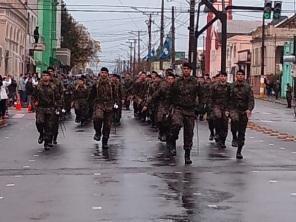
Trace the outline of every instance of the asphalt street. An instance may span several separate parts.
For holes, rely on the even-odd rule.
[[[81,127],[74,123],[74,117],[65,121],[66,131],[60,134],[58,146],[47,152],[43,151],[43,147],[37,144],[38,137],[34,121],[34,114],[12,112],[12,117],[8,122],[8,126],[0,129],[0,222],[19,222],[36,221],[53,222],[142,221],[251,222],[257,221],[280,222],[294,222],[296,215],[296,141],[286,141],[253,129],[248,129],[246,146],[243,152],[245,159],[239,162],[235,158],[235,149],[231,147],[231,134],[228,138],[226,151],[219,151],[208,139],[209,134],[206,122],[200,122],[194,140],[193,163],[190,167],[184,165],[181,135],[178,143],[177,158],[170,158],[164,145],[157,140],[157,133],[148,125],[135,120],[131,111],[124,111],[122,125],[116,129],[112,129],[109,151],[102,151],[101,145],[93,140],[92,123],[85,127]],[[257,101],[252,121],[259,126],[264,126],[296,137],[295,121],[292,111],[281,105],[268,102]]]

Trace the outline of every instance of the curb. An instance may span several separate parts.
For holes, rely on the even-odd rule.
[[[282,105],[287,106],[287,102],[279,100],[274,100],[276,99],[272,100],[271,100],[266,97],[262,97],[259,95],[254,95],[255,98],[260,100],[268,102]]]

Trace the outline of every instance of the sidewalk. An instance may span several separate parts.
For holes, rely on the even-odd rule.
[[[286,99],[282,98],[280,98],[277,100],[276,101],[275,97],[271,96],[273,97],[268,97],[266,96],[262,97],[259,95],[255,95],[255,98],[260,100],[267,101],[273,103],[279,104],[282,105],[287,106],[287,102]]]

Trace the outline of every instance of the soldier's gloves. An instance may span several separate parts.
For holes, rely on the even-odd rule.
[[[66,113],[66,110],[64,109],[62,109],[62,113]]]
[[[118,109],[119,107],[115,102],[114,107],[114,109]]]
[[[55,113],[56,115],[60,115],[60,111],[58,110],[56,110]]]
[[[230,114],[229,111],[225,111],[225,116],[228,117],[229,117]]]
[[[246,113],[248,118],[250,118],[252,114],[253,113],[249,110],[247,110]]]
[[[142,112],[143,112],[147,111],[148,107],[146,106],[144,106],[142,110]]]

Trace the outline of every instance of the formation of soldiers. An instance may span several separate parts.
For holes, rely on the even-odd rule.
[[[245,136],[248,120],[254,107],[254,97],[251,87],[245,80],[245,73],[241,69],[237,73],[235,82],[231,84],[227,82],[227,73],[221,73],[212,79],[207,75],[201,78],[191,76],[192,69],[189,63],[184,63],[182,67],[182,76],[176,76],[171,68],[165,71],[165,76],[161,76],[156,72],[149,73],[141,72],[136,76],[125,74],[122,79],[119,75],[109,75],[109,70],[103,67],[97,77],[87,79],[83,76],[74,82],[67,78],[62,80],[56,76],[54,70],[50,67],[42,73],[42,79],[34,92],[33,99],[36,110],[36,126],[40,135],[38,141],[47,150],[57,143],[60,115],[64,113],[70,113],[73,106],[76,116],[75,121],[83,126],[92,119],[95,132],[94,140],[102,142],[102,149],[108,149],[108,142],[112,125],[116,126],[120,125],[123,107],[129,111],[132,103],[135,118],[141,121],[149,121],[154,128],[158,129],[160,142],[165,142],[172,157],[176,155],[176,142],[179,136],[180,128],[184,128],[183,132],[185,157],[185,164],[192,164],[191,151],[193,144],[194,128],[197,117],[202,121],[207,118],[210,134],[209,141],[215,140],[219,149],[226,149],[225,143],[228,132],[229,119],[231,120],[232,146],[237,147],[236,159],[243,159],[242,152],[245,141]]]

